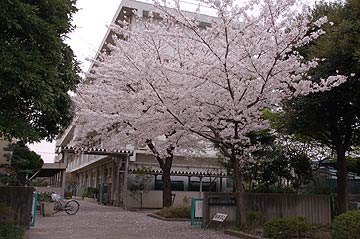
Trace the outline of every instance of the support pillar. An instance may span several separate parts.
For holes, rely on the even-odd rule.
[[[121,177],[123,177],[123,174],[121,172],[122,160],[119,158],[118,157],[117,164],[118,162],[116,169],[116,191],[115,189],[116,193],[116,206],[121,206],[121,191],[122,193]]]
[[[115,200],[115,192],[116,184],[115,186],[116,170],[116,165],[114,157],[112,160],[112,167],[111,184],[111,196],[110,201],[111,199],[111,204],[114,204]]]
[[[223,185],[223,180],[222,179],[224,178],[220,177],[220,185],[219,189],[220,187],[220,192],[224,191],[222,190],[223,186],[222,183]]]
[[[188,176],[188,184],[187,191],[190,191],[191,180],[191,176]]]
[[[66,181],[66,170],[62,170],[61,173],[61,188],[62,194],[65,198],[65,191],[66,183],[65,185]]]
[[[99,203],[102,204],[103,202],[103,192],[104,176],[104,171],[105,171],[104,169],[105,165],[101,165],[100,168],[100,185],[99,192],[100,194],[99,199]]]
[[[202,185],[202,181],[203,177],[201,176],[199,177],[200,181],[200,188],[199,197],[202,198],[202,191],[203,193]]]
[[[125,167],[124,172],[123,189],[123,205],[124,209],[127,209],[127,184],[128,174],[129,160],[130,156],[128,155],[126,155]]]

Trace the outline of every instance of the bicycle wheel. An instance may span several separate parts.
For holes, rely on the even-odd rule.
[[[78,202],[75,200],[71,200],[69,201],[65,204],[64,211],[69,215],[75,215],[78,211],[80,206]]]
[[[57,213],[61,211],[62,209],[62,205],[60,201],[55,201],[54,206],[54,212]]]

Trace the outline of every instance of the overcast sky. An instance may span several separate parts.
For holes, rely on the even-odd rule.
[[[80,10],[73,16],[73,24],[76,28],[69,36],[67,42],[72,48],[77,58],[81,63],[81,68],[85,73],[91,64],[85,58],[92,58],[98,49],[107,30],[106,26],[110,24],[112,19],[116,12],[121,0],[77,0],[77,8]],[[55,142],[51,143],[43,140],[40,144],[30,145],[30,148],[42,156],[45,162],[53,162],[55,154]]]
[[[77,8],[80,10],[73,16],[73,24],[76,28],[69,36],[67,42],[72,48],[77,58],[81,63],[82,70],[86,72],[91,64],[85,59],[95,57],[95,54],[99,47],[107,30],[107,28],[115,14],[122,0],[77,0]],[[30,145],[30,148],[42,156],[45,162],[53,162],[55,154],[55,142],[48,142],[42,141],[40,144]],[[308,3],[312,3],[316,0],[302,0]],[[150,0],[141,0],[139,1],[150,2]],[[190,2],[193,0],[188,0],[186,1]]]

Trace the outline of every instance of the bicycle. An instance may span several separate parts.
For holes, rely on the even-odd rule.
[[[55,202],[54,207],[54,212],[56,213],[64,211],[69,215],[74,215],[78,212],[80,205],[77,201],[73,199],[68,201],[65,201],[60,195],[56,194],[52,194],[51,197],[54,202]]]

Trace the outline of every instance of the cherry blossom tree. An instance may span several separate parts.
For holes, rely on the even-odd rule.
[[[109,82],[106,80],[95,80],[89,84],[85,84],[79,88],[79,93],[76,102],[78,106],[78,116],[76,130],[75,144],[85,145],[94,142],[100,142],[108,148],[113,149],[124,147],[128,144],[139,145],[146,144],[149,149],[158,162],[159,166],[162,171],[163,191],[163,206],[168,207],[172,205],[171,190],[171,183],[170,174],[175,152],[187,154],[197,153],[201,151],[199,139],[184,131],[174,119],[157,108],[157,101],[153,99],[151,95],[139,94],[141,90],[134,85],[130,87],[132,89],[124,89],[113,83],[119,79],[114,78]]]
[[[234,188],[236,192],[242,193],[240,164],[248,159],[253,147],[246,136],[249,132],[267,127],[267,122],[261,116],[261,110],[265,108],[281,111],[281,103],[283,99],[298,95],[327,90],[342,83],[346,77],[332,76],[319,82],[313,82],[307,78],[307,72],[317,65],[316,60],[306,61],[295,49],[307,44],[322,34],[321,25],[327,22],[325,17],[314,21],[308,17],[308,12],[303,8],[300,15],[299,1],[293,0],[251,0],[239,6],[228,0],[206,0],[201,2],[217,10],[217,18],[206,17],[200,13],[200,7],[195,14],[182,11],[179,0],[170,6],[166,2],[156,3],[160,15],[149,13],[149,17],[137,17],[130,24],[125,21],[113,26],[115,44],[109,45],[110,52],[104,52],[99,59],[94,61],[94,73],[90,75],[91,83],[84,87],[92,88],[92,93],[79,89],[82,100],[78,100],[78,108],[83,116],[102,118],[92,123],[95,129],[107,129],[100,133],[111,141],[118,142],[117,133],[127,128],[127,134],[134,140],[149,142],[162,136],[168,138],[159,144],[152,144],[169,154],[168,148],[180,145],[190,148],[199,138],[213,143],[228,159],[233,168]],[[237,210],[242,222],[245,220],[241,201]]]

